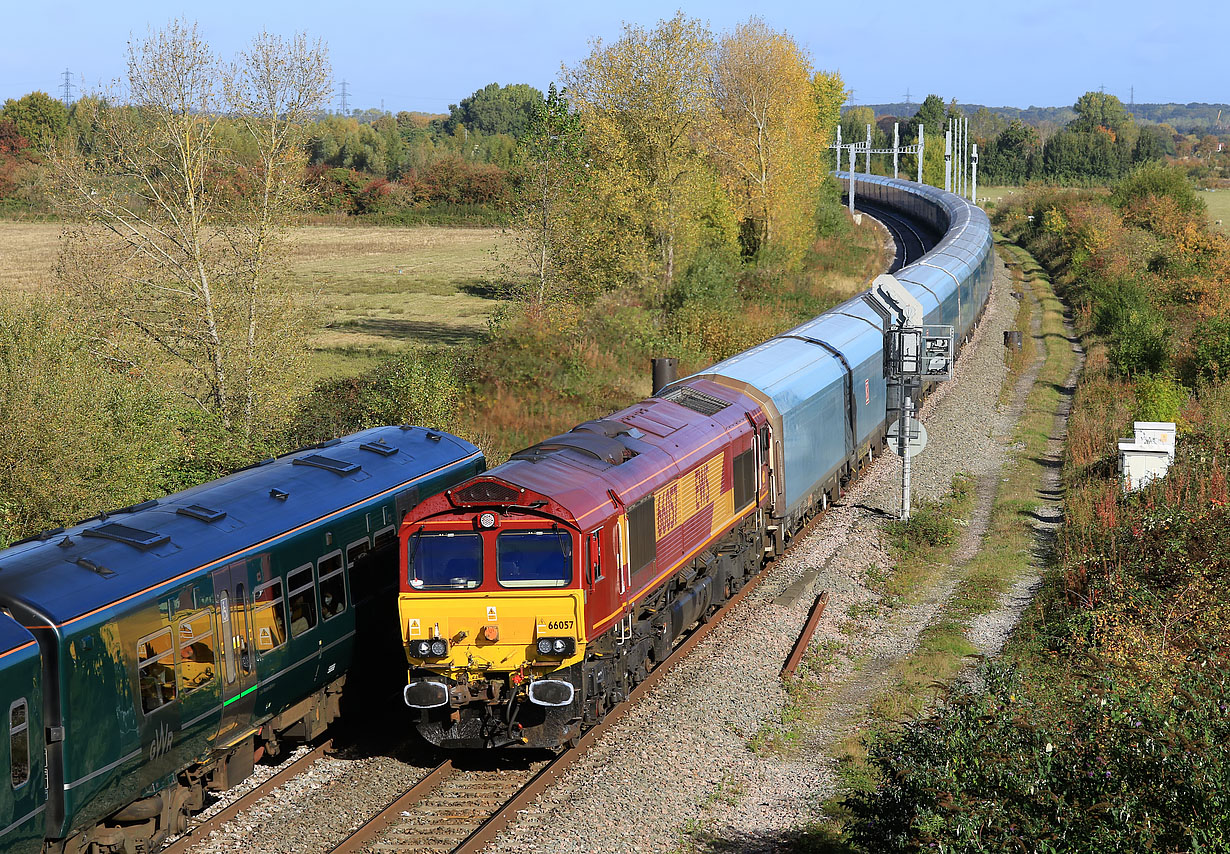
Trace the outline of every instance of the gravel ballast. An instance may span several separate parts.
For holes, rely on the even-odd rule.
[[[819,801],[835,792],[835,765],[830,746],[865,721],[869,704],[885,686],[891,665],[914,649],[918,634],[943,605],[953,586],[943,581],[914,604],[879,616],[850,617],[850,608],[878,600],[867,579],[868,568],[893,565],[883,544],[882,525],[899,509],[900,460],[889,454],[876,461],[840,502],[772,568],[762,584],[660,684],[488,847],[489,852],[673,852],[692,845],[726,851],[774,851],[799,827],[814,819]],[[354,759],[330,757],[191,850],[197,854],[227,851],[323,852],[429,770],[412,757],[377,756]],[[1005,375],[1001,332],[1012,327],[1017,306],[999,260],[990,305],[953,379],[928,399],[921,414],[931,438],[925,452],[913,460],[914,495],[935,498],[945,495],[958,471],[995,484],[1007,453],[1014,413],[998,411],[997,402]],[[819,591],[831,596],[812,648],[838,643],[845,649],[833,665],[823,721],[805,734],[805,743],[784,754],[751,749],[780,723],[789,698],[778,674]]]
[[[877,595],[867,587],[867,567],[893,564],[882,543],[882,523],[900,508],[900,462],[893,454],[881,457],[818,525],[771,568],[764,582],[664,681],[487,849],[493,852],[670,852],[691,845],[741,851],[775,850],[799,827],[816,818],[818,802],[835,792],[834,761],[825,748],[862,722],[892,663],[913,650],[918,635],[953,589],[943,582],[916,604],[887,615],[847,620],[851,605],[875,602]],[[921,414],[930,435],[926,451],[912,461],[914,496],[937,498],[947,493],[958,471],[995,483],[1008,451],[1005,445],[1015,419],[1012,408],[1002,413],[997,405],[1006,372],[1001,333],[1013,327],[1017,307],[1003,266],[998,259],[990,305],[953,378],[928,399]],[[822,726],[806,734],[806,744],[785,754],[754,752],[748,744],[781,719],[788,698],[778,675],[817,592],[827,589],[831,598],[813,645],[837,642],[846,650],[831,677],[835,684]],[[789,588],[804,595],[781,595]]]

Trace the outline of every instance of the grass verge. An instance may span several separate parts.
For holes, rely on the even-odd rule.
[[[957,570],[961,576],[949,600],[920,635],[916,649],[892,666],[892,686],[871,702],[872,724],[861,732],[850,734],[836,748],[842,790],[871,790],[877,781],[866,763],[867,744],[900,723],[917,716],[931,704],[938,693],[946,692],[974,649],[966,633],[974,619],[997,609],[1001,595],[1035,566],[1037,538],[1035,526],[1040,505],[1053,495],[1059,480],[1047,477],[1056,464],[1047,457],[1055,415],[1076,357],[1069,346],[1063,323],[1064,310],[1045,274],[1027,253],[1013,247],[1000,245],[1010,266],[1021,271],[1019,284],[1033,294],[1041,311],[1041,335],[1046,343],[1046,356],[1011,438],[1017,449],[1003,468],[986,533],[977,555]],[[895,547],[899,557],[898,570],[886,580],[884,587],[907,599],[916,598],[939,580],[926,566],[944,560],[944,546],[935,545],[910,548],[898,533]],[[814,842],[838,843],[843,815],[840,795],[824,806],[830,825],[813,829]],[[1021,302],[1016,325],[1033,345],[1029,331],[1035,303],[1027,296]],[[1019,357],[1013,363],[1007,386],[1031,363]],[[963,488],[958,482],[954,496]]]

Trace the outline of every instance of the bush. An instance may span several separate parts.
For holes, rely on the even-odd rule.
[[[1116,329],[1110,337],[1110,359],[1120,371],[1130,376],[1161,371],[1168,364],[1170,356],[1168,332],[1160,321],[1149,319],[1134,319]]]
[[[1230,701],[1230,686],[1222,676],[1230,662],[1224,652],[1197,651],[1178,685],[1124,678],[1122,674],[1060,686],[1062,696],[1047,706],[1035,705],[1018,674],[998,663],[983,669],[986,691],[962,689],[934,715],[906,726],[901,735],[873,743],[868,756],[881,781],[875,791],[852,794],[844,803],[851,817],[847,838],[867,852],[935,850],[950,852],[1019,851],[1097,852],[1122,849],[1128,839],[1133,850],[1228,852],[1230,841],[1222,833],[1230,824],[1230,718],[1224,711]]]
[[[1176,422],[1188,398],[1188,392],[1183,386],[1169,377],[1145,375],[1138,378],[1135,384],[1137,407],[1134,416],[1137,421]]]
[[[1222,317],[1214,317],[1197,325],[1193,331],[1190,343],[1186,374],[1191,381],[1201,381],[1216,383],[1230,380],[1230,318]]]
[[[921,502],[914,507],[908,520],[890,523],[889,530],[898,539],[898,545],[904,549],[912,547],[936,547],[950,544],[956,541],[957,527],[953,519],[949,517],[942,506],[929,502]]]

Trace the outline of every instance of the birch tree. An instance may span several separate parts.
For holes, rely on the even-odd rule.
[[[248,434],[278,406],[271,390],[296,381],[294,355],[305,343],[285,294],[279,292],[276,261],[289,220],[298,206],[302,168],[299,126],[328,97],[328,66],[324,48],[298,37],[288,42],[263,34],[231,66],[220,62],[193,25],[180,20],[129,46],[127,78],[102,97],[86,99],[81,125],[90,128],[89,146],[67,144],[53,155],[54,195],[66,220],[56,272],[85,310],[97,351],[129,369],[160,378],[219,420],[224,428]],[[254,137],[256,162],[240,162],[220,144],[219,124],[227,112]]]
[[[573,247],[572,231],[568,226],[568,210],[584,179],[583,158],[583,136],[579,116],[572,111],[566,97],[551,84],[546,97],[537,101],[532,107],[529,126],[518,147],[517,156],[518,177],[515,242],[521,256],[532,272],[536,305],[541,308],[548,296],[566,288],[561,262]]]

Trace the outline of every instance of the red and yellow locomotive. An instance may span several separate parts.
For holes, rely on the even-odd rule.
[[[508,462],[419,505],[403,520],[400,614],[410,667],[405,702],[420,712],[419,731],[431,742],[445,747],[560,746],[569,743],[619,701],[670,651],[676,638],[732,595],[762,565],[766,551],[762,506],[768,505],[770,426],[760,405],[742,391],[699,378],[599,421],[588,422],[514,455]]]

